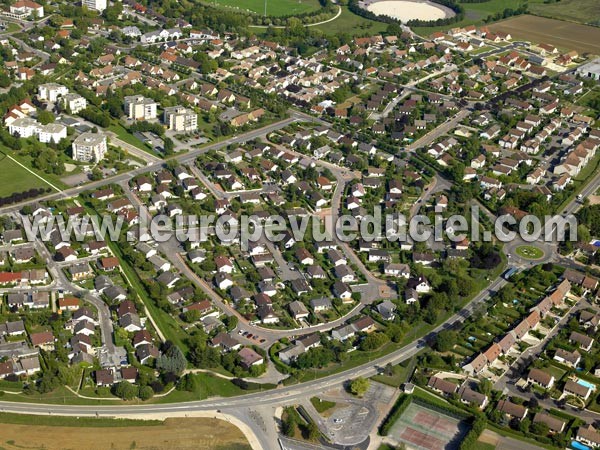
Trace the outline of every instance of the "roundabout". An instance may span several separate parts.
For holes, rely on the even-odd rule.
[[[521,245],[515,248],[515,252],[518,256],[524,259],[533,260],[539,260],[543,258],[545,254],[543,250],[535,246],[529,245]]]

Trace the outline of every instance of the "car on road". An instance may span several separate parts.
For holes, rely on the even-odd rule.
[[[262,343],[266,342],[266,339],[265,338],[261,338],[259,342]]]
[[[245,332],[246,331],[242,329],[241,328],[238,332],[239,335],[243,335]]]
[[[334,423],[339,424],[337,423],[342,423],[343,421],[344,420],[340,418],[336,418],[335,420],[334,418]]]
[[[250,333],[246,335],[246,338],[250,339],[254,336],[252,335],[254,334]]]

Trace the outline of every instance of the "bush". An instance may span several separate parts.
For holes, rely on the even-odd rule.
[[[383,436],[387,436],[392,426],[399,418],[405,411],[412,402],[412,397],[408,395],[401,395],[396,402],[384,420],[380,427],[379,434]]]
[[[139,398],[144,401],[152,398],[154,394],[152,387],[148,386],[144,386],[139,388]]]
[[[459,450],[475,450],[477,447],[477,442],[481,434],[485,429],[487,425],[487,419],[483,416],[477,416],[474,421],[471,430],[467,434],[464,439],[461,443]]]

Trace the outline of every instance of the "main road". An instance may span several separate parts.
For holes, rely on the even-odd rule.
[[[373,376],[389,363],[396,364],[411,358],[421,350],[426,344],[425,338],[420,338],[405,346],[384,356],[374,359],[368,363],[355,367],[312,381],[262,392],[248,394],[230,398],[219,398],[169,404],[119,405],[58,405],[23,403],[4,401],[0,401],[0,408],[2,412],[91,416],[118,416],[189,411],[201,411],[264,405],[280,405],[295,402],[302,398],[320,393],[343,383],[352,378]],[[505,280],[499,277],[492,281],[488,287],[482,291],[462,309],[434,329],[430,334],[434,334],[444,329],[448,329],[470,317],[489,296],[506,284]]]

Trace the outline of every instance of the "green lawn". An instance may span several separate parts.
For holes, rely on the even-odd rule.
[[[528,0],[529,11],[533,14],[556,19],[572,21],[585,24],[596,25],[600,25],[600,2],[597,0],[563,0],[553,3],[546,3],[545,0]]]
[[[477,441],[477,449],[480,450],[494,450],[496,447],[493,445],[488,443],[480,442],[482,441]]]
[[[181,328],[175,319],[166,312],[160,308],[149,298],[135,269],[125,260],[117,243],[109,242],[109,246],[114,254],[120,259],[121,266],[120,266],[130,283],[132,288],[137,292],[145,306],[147,307],[150,314],[165,337],[167,339],[174,343],[186,354],[189,350],[186,342],[188,336],[186,332]]]
[[[321,8],[318,0],[266,0],[213,0],[209,2],[212,5],[219,5],[232,8],[250,11],[262,15],[265,13],[265,3],[267,16],[285,16],[310,12],[315,11]]]
[[[11,424],[16,424],[42,426],[57,426],[80,427],[105,427],[109,428],[133,426],[149,426],[162,425],[164,422],[157,420],[112,419],[104,418],[82,417],[30,415],[7,413],[0,413],[0,423]]]
[[[121,123],[118,122],[110,125],[108,129],[116,134],[118,138],[127,143],[154,156],[162,157],[161,155],[151,149],[124,128]]]
[[[335,34],[342,33],[354,36],[378,34],[385,31],[388,25],[382,22],[365,19],[351,12],[346,6],[342,6],[342,13],[338,18],[331,22],[313,27],[313,29],[317,29],[327,34]]]
[[[201,400],[211,397],[229,397],[256,392],[261,390],[265,391],[270,387],[276,387],[273,385],[262,387],[257,384],[251,386],[251,389],[245,390],[237,386],[230,381],[207,373],[199,373],[192,375],[197,378],[196,386],[196,390],[192,392],[183,390],[175,390],[168,395],[161,397],[156,397],[149,402],[155,403],[168,403]]]
[[[534,260],[542,258],[544,256],[544,252],[540,249],[536,247],[527,245],[523,245],[516,248],[516,254],[522,258],[527,259]]]
[[[315,408],[320,414],[325,412],[330,409],[336,406],[336,403],[331,401],[324,400],[317,397],[312,397],[310,400],[312,404]]]
[[[458,22],[443,26],[437,27],[417,27],[413,28],[413,31],[422,36],[427,36],[437,31],[447,30],[456,27],[464,27],[473,24],[482,24],[484,19],[491,15],[508,8],[517,9],[523,2],[523,0],[491,0],[480,3],[461,3],[465,10],[465,15],[464,19]]]
[[[0,197],[5,197],[15,193],[26,191],[33,188],[49,188],[49,185],[38,178],[1,153],[0,154],[0,163],[2,166],[2,177],[0,183]]]

